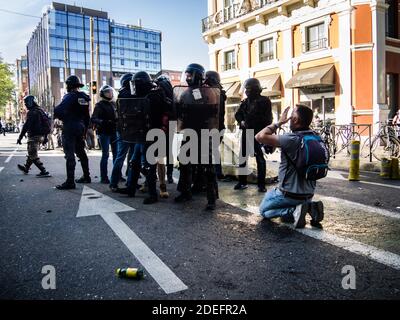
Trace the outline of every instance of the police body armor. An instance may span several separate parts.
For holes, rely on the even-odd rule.
[[[199,132],[202,129],[219,129],[219,119],[220,97],[220,89],[215,87],[210,87],[206,86],[198,87],[176,86],[174,89],[174,107],[178,122],[178,132],[179,132],[185,129],[192,129]]]
[[[117,100],[117,109],[120,132],[122,140],[131,143],[144,143],[146,140],[146,135],[150,128],[150,100],[146,97],[142,98],[121,98]]]

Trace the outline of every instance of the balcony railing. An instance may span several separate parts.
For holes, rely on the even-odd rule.
[[[303,52],[307,52],[322,49],[326,49],[327,47],[328,39],[326,38],[323,38],[319,39],[303,43]]]
[[[259,57],[259,61],[262,62],[272,60],[274,59],[274,53],[272,52],[265,52],[267,53],[260,54]]]
[[[226,71],[235,69],[236,67],[236,63],[234,62],[230,63],[227,63],[222,65],[221,67],[222,71]]]
[[[236,3],[221,10],[203,19],[202,20],[202,31],[203,33],[244,15],[261,8],[267,6],[268,6],[280,0],[255,0],[257,1],[252,1],[240,3]]]

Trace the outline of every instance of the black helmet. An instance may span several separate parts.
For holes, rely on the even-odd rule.
[[[101,87],[100,92],[100,97],[106,100],[111,101],[113,99],[114,95],[114,90],[111,86],[107,85],[105,85]]]
[[[218,72],[214,71],[207,71],[205,75],[205,83],[211,86],[219,86],[220,84],[220,76]]]
[[[29,109],[34,108],[36,106],[38,106],[35,96],[31,95],[27,95],[29,96],[24,97],[24,102],[25,106]]]
[[[80,88],[84,87],[84,84],[81,83],[80,78],[74,75],[72,75],[68,77],[65,82],[67,86],[67,88],[73,89],[74,88]]]
[[[151,83],[152,81],[151,77],[150,76],[147,72],[143,71],[140,71],[134,74],[132,81],[134,81],[136,83],[143,83],[141,84],[147,83]]]
[[[128,88],[129,88],[130,83],[131,79],[132,81],[133,75],[132,73],[127,73],[123,75],[120,80],[121,87]]]
[[[193,63],[191,64],[189,64],[186,68],[185,73],[189,73],[191,75],[191,79],[186,79],[186,83],[187,82],[189,86],[193,86],[197,85],[199,86],[201,85],[204,78],[205,71],[204,67],[199,64]]]
[[[260,83],[258,79],[254,78],[249,78],[249,79],[245,81],[244,86],[246,94],[250,99],[252,99],[260,95],[263,89],[262,88]]]
[[[132,81],[132,92],[137,95],[139,96],[143,96],[150,92],[150,91],[153,87],[153,83],[151,78],[149,74],[144,71],[140,71],[134,74]]]

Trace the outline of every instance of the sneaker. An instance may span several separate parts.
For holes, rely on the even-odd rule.
[[[280,219],[282,223],[294,223],[295,219],[294,221],[294,218],[292,214],[286,214],[288,215],[281,216]]]
[[[320,229],[323,229],[323,227],[321,223],[313,220],[311,220],[310,223],[312,227]]]
[[[110,190],[114,193],[117,193],[119,188],[116,186],[109,185],[111,186],[109,186]]]
[[[29,169],[26,168],[25,165],[22,165],[18,164],[17,166],[19,170],[21,170],[24,174],[28,174],[29,170]]]
[[[75,189],[76,187],[75,183],[70,183],[64,182],[63,184],[59,185],[56,186],[56,189],[61,190],[66,190]]]
[[[309,208],[309,204],[307,203],[302,203],[304,204],[297,205],[295,211],[293,212],[294,222],[294,227],[297,228],[304,228],[306,224],[306,220],[305,218]]]
[[[49,172],[45,171],[41,171],[40,173],[35,176],[39,178],[44,177],[50,177],[50,176]]]
[[[82,176],[81,178],[75,180],[76,183],[89,183],[87,184],[91,183],[91,179],[90,175],[89,177]]]
[[[244,184],[238,183],[234,186],[234,190],[244,190],[248,188],[247,184]]]
[[[158,202],[158,201],[157,197],[153,196],[151,196],[149,197],[144,199],[143,204],[148,205],[148,204],[152,204]]]
[[[167,191],[166,186],[167,185],[164,184],[160,185],[160,198],[165,199],[167,199],[169,197],[169,193]]]
[[[192,195],[189,193],[182,193],[173,200],[177,203],[183,203],[189,201],[193,200],[192,199]]]
[[[322,201],[315,201],[317,202],[312,202],[310,206],[310,215],[313,221],[315,222],[319,222],[323,220],[324,218],[324,207]]]
[[[101,179],[100,183],[103,184],[110,184],[110,179],[109,181],[108,177],[107,177],[103,179]]]

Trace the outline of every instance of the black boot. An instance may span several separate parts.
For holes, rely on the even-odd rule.
[[[76,183],[87,183],[87,184],[91,183],[91,177],[89,176],[83,176],[80,178],[75,180]]]
[[[58,185],[55,187],[59,190],[66,190],[75,189],[76,187],[75,183],[67,181],[60,185]]]
[[[40,173],[35,176],[37,177],[47,177],[51,176],[49,174],[43,165],[39,158],[38,158],[33,161],[33,162],[40,171]]]
[[[152,204],[158,202],[158,200],[157,196],[150,196],[146,198],[145,198],[143,202],[143,204],[147,205],[148,204]]]
[[[29,170],[25,165],[22,165],[18,164],[17,166],[19,170],[21,170],[24,174],[28,174]]]

